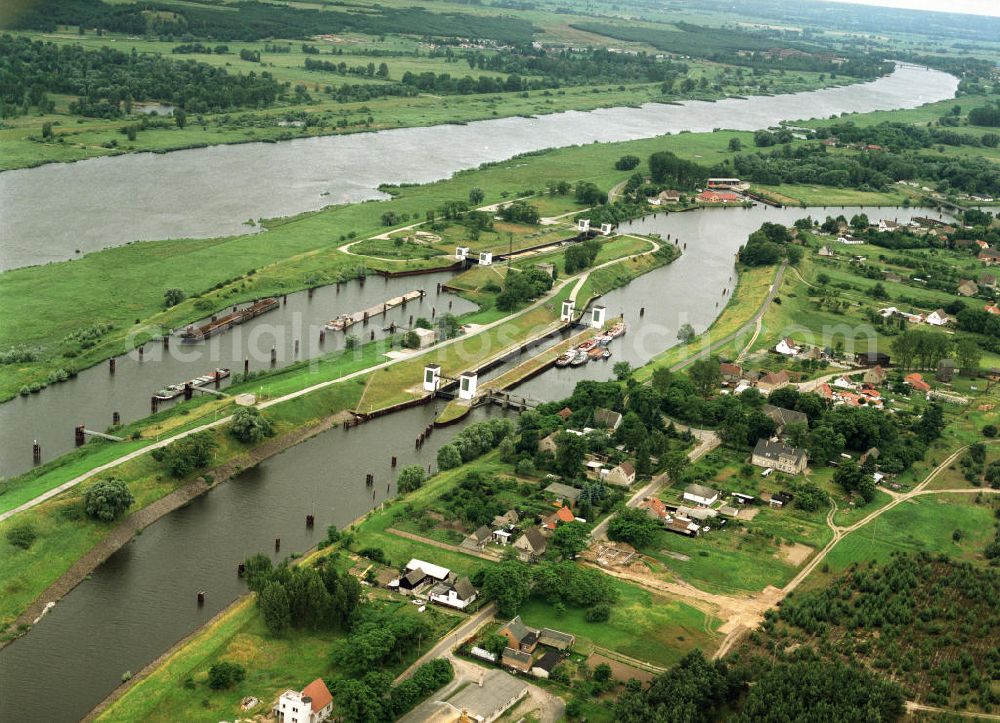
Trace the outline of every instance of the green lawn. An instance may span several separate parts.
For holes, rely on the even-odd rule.
[[[619,593],[619,600],[614,606],[609,622],[593,623],[585,621],[585,609],[569,608],[562,615],[546,602],[533,599],[521,608],[520,615],[525,623],[534,627],[551,627],[577,636],[576,651],[588,653],[596,646],[663,667],[674,665],[687,653],[698,647],[708,655],[721,638],[715,631],[719,621],[682,602],[655,595],[638,587],[615,581],[615,586]]]

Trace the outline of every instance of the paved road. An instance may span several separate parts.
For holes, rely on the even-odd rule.
[[[481,627],[492,621],[496,612],[496,604],[491,602],[469,618],[457,628],[449,633],[427,652],[419,658],[398,676],[394,682],[397,684],[411,677],[418,667],[432,660],[443,657],[451,657],[452,650],[474,634]]]
[[[692,463],[719,445],[720,439],[714,431],[691,428],[687,428],[698,440],[698,445],[687,454]],[[651,479],[647,485],[636,491],[626,503],[627,507],[636,507],[646,498],[655,494],[661,487],[669,482],[669,476],[666,472]],[[613,513],[606,518],[591,531],[591,537],[595,540],[606,540],[607,525],[614,516]],[[677,427],[683,429],[683,424]]]

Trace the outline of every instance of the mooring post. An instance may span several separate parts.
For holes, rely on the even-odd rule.
[[[139,356],[139,360],[142,361],[144,357],[144,347],[140,346],[138,350]]]
[[[300,343],[298,339],[297,338],[294,342],[294,355],[297,357],[299,354],[299,343]]]
[[[116,369],[116,359],[113,357],[109,359],[109,373],[114,376]]]
[[[277,361],[277,356],[276,347],[272,347],[270,354],[270,362],[272,366],[276,365]]]
[[[412,328],[414,320],[414,319],[413,315],[410,315],[409,318],[408,326],[409,326]]]
[[[280,550],[281,541],[280,538],[275,538],[275,552],[281,551]]]
[[[162,338],[162,342],[164,350],[165,349],[169,349],[169,335],[164,335]]]
[[[214,373],[214,383],[217,390],[221,386],[221,372],[217,369]]]
[[[75,427],[75,444],[77,447],[82,446],[85,442],[85,432],[84,434],[85,426],[83,425],[79,425]]]
[[[205,602],[206,597],[206,593],[203,591],[199,591],[197,594],[197,601],[199,606],[203,606]]]
[[[114,411],[112,415],[112,422],[113,426],[119,426],[121,419],[119,411]]]
[[[283,305],[287,304],[287,294],[284,294],[282,298]]]
[[[437,284],[436,293],[439,294],[440,294],[442,285],[439,281]]]
[[[157,412],[158,404],[158,400],[155,396],[151,396],[151,413],[154,414]]]
[[[307,298],[312,300],[315,291],[315,287],[310,287],[308,290]]]
[[[432,319],[435,318],[436,314],[436,307],[432,307]]]
[[[641,306],[639,314],[640,318],[644,317],[645,308]]]
[[[373,341],[374,341],[375,337],[375,331],[373,328],[370,333],[370,340]]]
[[[245,563],[240,562],[238,565],[237,571],[238,577],[242,577],[241,578],[245,575],[246,569]]]
[[[33,462],[35,465],[40,464],[41,460],[41,448],[37,440],[34,440],[33,445]]]
[[[190,382],[186,382],[184,386],[184,400],[187,401],[192,399],[193,395],[193,388]]]
[[[394,468],[397,466],[397,457],[392,455],[391,460],[391,467]],[[37,447],[37,442],[36,445]]]
[[[321,345],[325,343],[325,329],[321,328],[319,332],[319,342]]]
[[[244,359],[244,377],[246,377],[249,373],[249,358]]]
[[[314,517],[312,514],[308,514],[307,516],[306,514],[306,527],[309,528],[313,528],[314,526]]]
[[[452,302],[450,299],[448,305],[449,310],[453,309],[452,308]]]

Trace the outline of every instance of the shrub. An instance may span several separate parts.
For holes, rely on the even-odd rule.
[[[84,494],[84,508],[87,515],[103,522],[112,522],[127,510],[134,502],[134,497],[125,483],[115,477],[95,482]]]
[[[210,689],[216,690],[229,689],[246,678],[246,670],[239,664],[223,661],[212,665],[209,670],[208,680]]]
[[[273,434],[273,426],[270,420],[266,417],[255,407],[240,407],[234,414],[228,428],[229,434],[240,441],[246,443],[256,443]]]
[[[23,550],[29,549],[37,538],[37,532],[33,524],[29,522],[20,522],[9,528],[6,533],[6,539],[13,546]]]
[[[419,465],[408,465],[402,469],[397,479],[397,488],[400,493],[408,493],[421,487],[425,480],[425,474],[423,468]]]
[[[633,155],[624,155],[615,162],[615,169],[623,171],[632,170],[638,166],[640,162],[640,158]]]
[[[611,615],[611,607],[606,603],[600,603],[587,609],[585,613],[585,620],[588,622],[605,622],[609,620]]]

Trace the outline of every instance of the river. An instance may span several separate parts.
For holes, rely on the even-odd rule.
[[[494,120],[267,143],[226,145],[161,154],[130,154],[0,173],[0,270],[69,259],[88,252],[133,241],[246,234],[246,220],[287,216],[327,206],[387,197],[377,189],[381,184],[428,183],[487,162],[501,161],[523,152],[579,144],[632,140],[685,131],[702,132],[719,128],[751,130],[772,126],[783,120],[827,117],[836,114],[912,107],[953,97],[959,80],[946,73],[900,64],[892,74],[867,83],[793,94],[727,99],[715,102],[689,101],[674,105],[657,104]]]
[[[344,525],[393,493],[384,486],[394,477],[388,458],[397,454],[400,467],[411,462],[434,465],[437,448],[466,424],[492,412],[478,409],[463,424],[435,431],[427,445],[415,452],[412,441],[436,415],[436,403],[374,420],[346,433],[337,427],[238,476],[150,526],[56,605],[29,633],[0,652],[0,677],[6,689],[0,699],[0,720],[63,722],[80,718],[118,685],[124,670],[137,671],[238,596],[245,589],[234,573],[238,562],[255,551],[272,550],[275,537],[281,537],[283,553],[305,550],[318,540],[328,524]],[[688,247],[680,258],[601,298],[611,316],[624,312],[630,331],[611,345],[614,361],[625,360],[637,366],[675,343],[679,325],[690,322],[699,333],[709,326],[725,305],[720,290],[736,281],[732,258],[748,234],[766,220],[789,224],[797,218],[866,212],[873,221],[883,218],[903,220],[922,213],[919,209],[779,209],[757,206],[751,209],[715,209],[651,216],[624,225],[622,231],[668,235]],[[544,401],[565,398],[580,379],[607,379],[611,374],[610,363],[592,362],[583,367],[550,371],[520,386],[517,391]],[[38,690],[60,689],[60,694],[47,700],[44,712],[34,717]],[[375,473],[374,498],[363,482],[366,472]],[[198,609],[194,595],[200,589],[208,593],[206,606]],[[304,517],[315,513],[316,529],[305,529]],[[368,280],[368,286],[380,287],[382,280]],[[645,305],[645,315],[639,319],[637,310]]]

